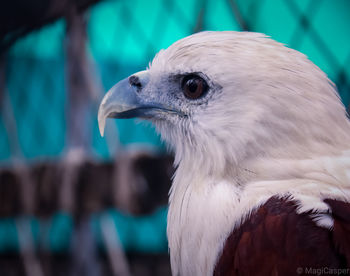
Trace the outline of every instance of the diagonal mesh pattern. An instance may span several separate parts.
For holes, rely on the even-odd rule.
[[[344,104],[348,107],[350,102],[350,48],[348,38],[347,40],[350,23],[347,12],[350,7],[349,1],[339,1],[335,2],[311,0],[305,1],[292,1],[288,0],[278,1],[265,0],[261,1],[251,1],[239,1],[242,15],[253,31],[263,32],[282,42],[291,47],[304,53],[325,72],[337,86]]]

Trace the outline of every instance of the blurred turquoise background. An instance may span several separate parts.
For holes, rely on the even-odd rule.
[[[133,120],[118,120],[107,124],[117,124],[116,132],[109,134],[110,140],[100,137],[96,120],[98,104],[104,93],[116,82],[134,72],[145,69],[156,52],[167,47],[175,41],[194,32],[204,30],[240,30],[246,28],[252,31],[262,32],[281,42],[304,53],[325,72],[337,85],[344,104],[349,107],[350,97],[350,2],[346,0],[292,0],[243,0],[237,1],[215,0],[182,0],[178,1],[164,0],[145,1],[141,0],[101,1],[86,12],[87,22],[87,54],[92,66],[95,79],[101,84],[101,91],[91,106],[90,115],[89,141],[91,148],[90,154],[98,158],[109,159],[115,154],[110,145],[116,144],[117,148],[136,145],[149,146],[161,150],[165,150],[153,128],[147,123],[137,123]],[[66,26],[65,21],[61,19],[18,40],[8,53],[6,68],[6,86],[9,93],[8,102],[13,110],[18,140],[23,157],[29,160],[34,160],[44,157],[58,158],[65,152],[67,123],[66,111],[67,103],[65,65],[65,40]],[[7,162],[14,155],[6,119],[2,114],[0,120],[0,161]]]

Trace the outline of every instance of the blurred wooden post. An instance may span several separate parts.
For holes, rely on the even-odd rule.
[[[86,154],[89,149],[91,132],[90,107],[90,97],[88,83],[86,48],[86,21],[83,14],[78,12],[76,6],[72,4],[66,16],[67,25],[65,42],[66,62],[65,73],[67,97],[66,104],[66,121],[67,125],[66,140],[66,154],[62,160],[63,176],[62,187],[60,191],[60,202],[61,208],[67,212],[74,214],[76,196],[75,192],[81,166],[86,158]],[[101,274],[96,256],[97,254],[92,234],[87,217],[84,217],[75,222],[75,228],[73,232],[73,239],[72,256],[73,260],[72,275],[77,275],[98,276]]]
[[[86,51],[86,22],[84,14],[78,12],[77,7],[72,3],[66,15],[67,26],[65,44],[66,60],[65,75],[67,95],[66,106],[66,121],[67,125],[66,138],[66,154],[64,160],[62,160],[63,178],[62,187],[60,191],[60,201],[62,209],[71,213],[74,208],[75,196],[74,192],[80,166],[86,158],[87,151],[89,151],[92,133],[91,126],[92,124],[90,111],[92,106],[91,102],[96,96],[96,86],[89,70],[89,64]]]
[[[90,106],[91,96],[88,79],[89,78],[88,67],[88,63],[86,53],[86,21],[83,15],[78,13],[75,6],[72,6],[66,19],[67,21],[66,53],[67,107],[66,114],[67,128],[67,139],[68,151],[72,148],[79,148],[85,151],[89,149],[91,132],[90,129],[91,124],[90,115]]]
[[[68,99],[67,104],[68,108],[66,111],[67,117],[67,154],[65,160],[65,169],[62,188],[61,201],[64,209],[69,210],[73,209],[75,184],[78,178],[80,165],[83,163],[86,154],[90,148],[92,133],[91,127],[92,123],[90,110],[93,110],[93,100],[100,98],[97,96],[100,91],[96,78],[91,75],[91,65],[88,60],[86,50],[86,21],[83,15],[78,13],[76,7],[72,6],[67,18],[66,59],[66,74]],[[92,243],[93,237],[89,223],[89,217],[83,217],[79,222],[74,232],[74,240],[73,257],[75,260],[75,274],[80,275],[83,270],[85,275],[98,275],[100,274],[96,257],[96,246]],[[128,266],[126,258],[123,254],[115,254],[115,252],[121,252],[121,248],[117,251],[107,249],[107,254],[111,263],[111,267],[115,275],[120,275],[119,271],[128,272]],[[121,268],[115,264],[124,264]],[[109,233],[115,235],[117,232]]]

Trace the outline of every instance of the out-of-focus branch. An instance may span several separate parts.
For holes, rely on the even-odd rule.
[[[127,259],[123,250],[121,244],[117,230],[113,220],[107,215],[103,215],[100,221],[103,239],[106,247],[107,254],[114,276],[131,276],[129,265]]]
[[[38,259],[35,255],[33,236],[29,219],[24,217],[16,219],[16,227],[18,236],[20,253],[23,259],[24,266],[27,276],[44,276],[40,263]]]
[[[18,0],[14,1],[0,1],[0,54],[8,49],[16,40],[32,31],[52,22],[62,17],[65,17],[70,9],[72,4],[76,7],[79,12],[81,12],[90,6],[100,1],[101,0],[32,0]]]

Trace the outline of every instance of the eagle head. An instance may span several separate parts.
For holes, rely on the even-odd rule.
[[[179,40],[165,50],[161,50],[155,57],[147,70],[132,75],[116,84],[105,96],[100,107],[98,117],[101,133],[103,135],[106,117],[125,118],[138,117],[151,120],[162,137],[175,150],[176,164],[182,161],[192,168],[200,170],[202,174],[219,175],[235,173],[240,164],[248,162],[253,158],[276,157],[306,157],[346,148],[344,137],[348,137],[349,127],[345,109],[341,102],[334,86],[322,71],[302,54],[258,33],[226,31],[228,32],[201,32]]]

